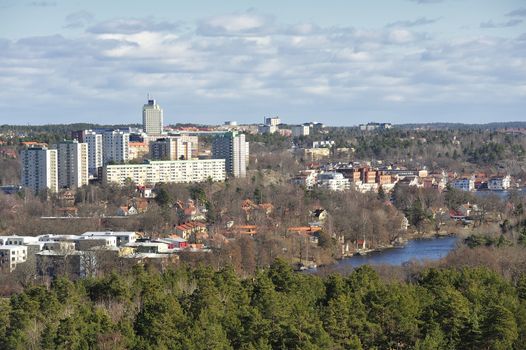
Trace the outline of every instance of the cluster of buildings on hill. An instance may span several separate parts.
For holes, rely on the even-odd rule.
[[[306,123],[298,125],[287,126],[285,129],[284,126],[281,122],[280,118],[276,116],[276,117],[264,117],[264,123],[258,126],[258,133],[263,134],[271,134],[278,133],[283,136],[290,136],[295,137],[308,136],[313,132],[317,132],[321,131],[325,127],[323,123],[314,122]]]
[[[362,131],[366,131],[383,130],[387,130],[392,128],[392,124],[390,123],[382,123],[370,122],[366,124],[361,124],[359,125],[359,129]]]
[[[66,272],[72,276],[81,277],[91,274],[93,270],[103,268],[103,264],[110,266],[117,264],[117,260],[126,261],[133,263],[144,260],[173,261],[178,259],[178,254],[182,252],[206,252],[210,251],[202,243],[190,243],[191,236],[186,230],[187,237],[175,234],[162,238],[143,238],[141,234],[136,232],[114,232],[110,231],[88,232],[78,235],[57,235],[21,236],[14,235],[6,236],[0,236],[0,271],[11,272],[16,269],[17,265],[32,260],[36,267],[38,274],[53,276],[60,272]],[[204,230],[200,228],[192,230],[193,233]]]
[[[163,110],[153,99],[149,99],[143,107],[143,130],[138,130],[133,128],[84,130],[77,131],[72,134],[73,140],[62,141],[50,148],[41,144],[29,144],[20,153],[22,185],[37,193],[46,189],[56,193],[61,188],[77,188],[87,184],[92,179],[97,179],[101,182],[123,184],[130,181],[138,185],[153,184],[160,182],[172,182],[183,183],[224,180],[226,176],[245,177],[249,156],[249,144],[245,139],[245,135],[236,131],[226,131],[215,133],[211,153],[205,157],[199,155],[199,140],[197,135],[190,133],[169,134],[163,131]],[[149,158],[140,164],[129,164],[133,159]]]
[[[338,191],[344,191],[352,188],[361,192],[377,191],[381,188],[387,192],[391,191],[397,183],[402,186],[411,186],[425,188],[445,189],[448,184],[453,188],[464,191],[485,190],[492,190],[501,191],[511,188],[511,179],[509,175],[489,177],[481,173],[468,176],[460,176],[455,173],[440,172],[436,173],[430,173],[425,169],[413,170],[395,166],[378,166],[374,167],[357,163],[330,163],[325,165],[311,164],[311,168],[302,171],[292,179],[293,183],[311,189],[315,187]]]

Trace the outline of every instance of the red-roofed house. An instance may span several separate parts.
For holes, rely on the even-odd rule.
[[[192,236],[190,235],[201,232],[203,233],[207,233],[207,228],[205,224],[198,222],[189,222],[184,224],[176,226],[176,234],[184,239],[188,239]]]

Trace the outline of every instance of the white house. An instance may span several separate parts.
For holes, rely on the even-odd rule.
[[[117,246],[123,246],[129,243],[135,242],[138,237],[137,232],[119,231],[115,232],[111,231],[94,231],[92,232],[85,232],[80,236],[87,237],[116,237],[116,242]]]
[[[475,188],[475,184],[473,178],[460,178],[452,181],[451,184],[452,188],[464,191],[473,191]]]
[[[492,177],[488,182],[488,189],[491,190],[505,190],[511,187],[511,179],[509,175],[506,176],[500,177]]]
[[[0,245],[26,245],[26,244],[38,242],[38,237],[28,236],[23,236],[11,235],[9,236],[0,236]]]

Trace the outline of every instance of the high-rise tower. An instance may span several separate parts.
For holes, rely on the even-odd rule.
[[[21,164],[21,181],[23,186],[29,188],[36,194],[47,189],[53,192],[57,192],[58,188],[57,169],[57,150],[51,150],[44,147],[23,149],[20,154]]]
[[[246,172],[249,149],[249,144],[245,140],[245,135],[241,134],[236,131],[231,131],[216,137],[213,141],[212,148],[212,158],[217,159],[225,159],[225,168],[227,173],[235,177],[246,177]]]
[[[157,104],[155,100],[148,97],[148,103],[144,105],[142,113],[143,117],[143,129],[146,134],[151,135],[161,135],[163,132],[163,111],[159,105]]]
[[[103,166],[103,138],[102,134],[91,130],[84,130],[83,133],[83,138],[84,142],[88,144],[88,170],[90,175],[97,178],[98,172],[98,168]]]
[[[80,143],[76,140],[71,141],[61,141],[57,146],[58,155],[57,153],[58,188],[78,188],[88,184],[88,143]]]

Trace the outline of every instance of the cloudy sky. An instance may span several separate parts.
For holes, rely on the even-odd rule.
[[[164,108],[166,122],[221,123],[227,119],[242,122],[260,122],[264,116],[279,115],[285,122],[320,121],[330,125],[354,125],[365,121],[408,122],[453,122],[482,123],[496,121],[526,121],[526,0],[268,0],[262,1],[234,0],[154,1],[52,0],[48,1],[0,0],[0,124],[29,124],[84,122],[107,123],[140,123],[142,106],[149,91]]]

